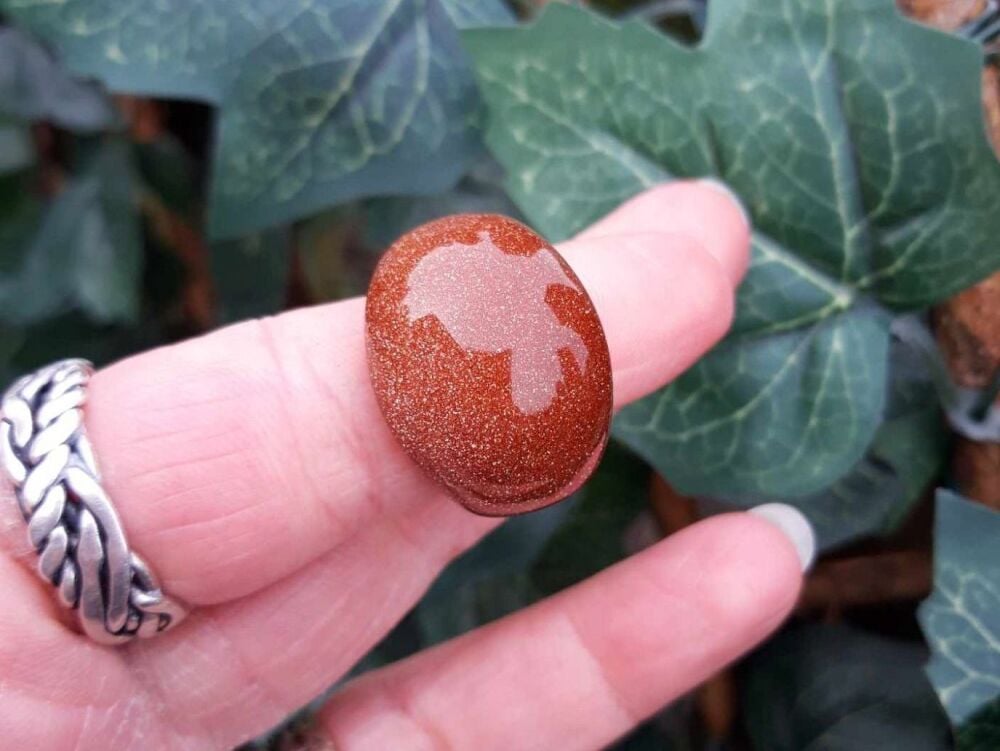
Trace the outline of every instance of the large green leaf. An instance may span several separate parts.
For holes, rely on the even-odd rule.
[[[968,501],[948,491],[940,490],[937,497],[935,532],[934,593],[922,605],[919,613],[921,625],[934,653],[927,671],[954,725],[959,728],[1000,699],[1000,544],[1000,513],[981,504]],[[991,713],[996,728],[996,710]]]
[[[210,225],[217,236],[233,236],[305,216],[327,206],[361,196],[383,193],[428,193],[445,189],[458,178],[476,142],[469,128],[478,107],[474,84],[453,24],[437,0],[253,0],[239,3],[228,0],[165,0],[153,4],[139,0],[0,0],[13,19],[56,45],[73,71],[98,77],[114,90],[204,100],[220,105]]]
[[[668,388],[623,410],[615,432],[686,492],[713,495],[748,493],[789,497],[820,491],[862,458],[880,421],[885,392],[888,321],[885,308],[918,308],[950,294],[998,268],[1000,168],[985,138],[979,95],[980,52],[976,45],[902,20],[890,0],[847,0],[819,5],[809,0],[714,0],[701,46],[688,49],[639,23],[614,24],[584,10],[552,4],[533,27],[465,31],[488,107],[487,144],[509,172],[508,190],[531,221],[555,240],[568,237],[634,193],[675,176],[720,176],[744,198],[755,223],[753,262],[739,295],[734,333],[716,351]]]
[[[859,751],[864,750],[949,751],[951,745],[948,722],[921,668],[926,653],[922,646],[888,639],[841,626],[813,625],[785,630],[749,660],[742,677],[746,721],[753,747],[759,751]]]

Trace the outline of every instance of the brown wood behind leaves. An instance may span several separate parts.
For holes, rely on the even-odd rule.
[[[986,0],[897,0],[897,5],[909,16],[926,24],[945,30],[953,30],[982,13],[986,5]]]

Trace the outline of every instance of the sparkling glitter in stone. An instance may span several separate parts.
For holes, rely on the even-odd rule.
[[[612,404],[611,371],[606,341],[595,309],[582,285],[557,252],[534,232],[519,223],[498,215],[460,215],[432,222],[408,233],[393,245],[380,262],[369,289],[366,313],[367,343],[370,372],[377,399],[389,425],[407,453],[472,511],[492,516],[532,511],[560,500],[578,488],[595,467],[606,443]]]

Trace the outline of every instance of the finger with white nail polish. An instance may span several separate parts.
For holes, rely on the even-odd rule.
[[[793,545],[801,563],[802,571],[809,571],[815,559],[817,545],[815,533],[811,524],[802,512],[790,505],[782,503],[766,503],[750,509],[748,513],[768,521],[781,530]]]

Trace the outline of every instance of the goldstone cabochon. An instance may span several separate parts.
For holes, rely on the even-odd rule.
[[[370,285],[366,311],[367,350],[372,383],[383,415],[405,451],[470,510],[484,515],[509,515],[537,509],[562,499],[578,488],[594,469],[607,442],[612,405],[611,367],[606,340],[593,303],[573,272],[552,246],[526,226],[500,215],[468,214],[439,219],[402,236],[383,256]]]

